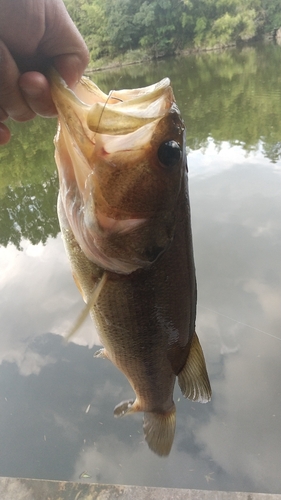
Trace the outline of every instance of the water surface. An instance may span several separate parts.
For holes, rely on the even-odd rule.
[[[133,397],[132,391],[125,377],[108,361],[92,357],[100,342],[90,319],[67,346],[61,339],[81,310],[82,300],[73,282],[59,232],[56,214],[57,178],[53,156],[53,139],[56,121],[39,119],[27,124],[13,124],[13,138],[10,144],[0,149],[0,300],[1,315],[0,372],[0,475],[169,487],[274,492],[281,492],[281,339],[280,256],[281,170],[280,166],[281,144],[281,47],[270,45],[179,58],[95,74],[94,79],[103,90],[148,85],[166,76],[171,78],[177,101],[186,123],[193,233],[198,285],[198,305],[197,330],[204,350],[213,390],[212,403],[202,405],[185,400],[176,388],[177,424],[175,441],[169,458],[159,458],[150,451],[143,440],[141,414],[117,420],[113,418],[113,408],[119,401]],[[85,470],[90,478],[78,479]]]

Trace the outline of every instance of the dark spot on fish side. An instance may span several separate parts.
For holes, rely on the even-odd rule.
[[[152,262],[153,262],[164,252],[165,248],[166,247],[153,246],[151,247],[146,249],[145,251],[145,255],[151,263]]]
[[[158,149],[158,158],[162,166],[163,166],[168,169],[171,169],[177,165],[181,159],[182,155],[182,151],[180,146],[176,141],[172,140],[170,141],[166,141],[161,144]]]

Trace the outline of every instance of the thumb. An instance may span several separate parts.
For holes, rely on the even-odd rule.
[[[55,68],[59,73],[65,81],[70,88],[73,88],[80,79],[85,69],[87,62],[87,58],[85,61],[85,57],[81,57],[79,54],[75,53],[76,54],[65,54],[57,56],[53,59],[53,64]]]
[[[69,86],[72,87],[79,81],[89,61],[89,53],[86,44],[74,23],[71,19],[62,0],[49,0],[46,4],[46,17],[45,21],[46,27],[44,35],[40,43],[39,50],[39,54],[51,60],[56,69],[61,75]]]

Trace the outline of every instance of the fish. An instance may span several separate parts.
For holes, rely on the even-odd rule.
[[[117,404],[113,412],[116,417],[142,412],[144,437],[150,449],[160,456],[168,456],[174,440],[176,422],[176,409],[173,396],[176,379],[184,397],[204,403],[211,399],[211,389],[203,352],[195,329],[197,292],[191,228],[185,125],[176,103],[169,78],[143,88],[114,90],[106,94],[88,78],[82,77],[73,92],[53,69],[49,75],[52,97],[58,112],[58,128],[55,140],[55,155],[59,179],[58,215],[62,236],[75,282],[97,327],[102,347],[95,356],[110,360],[127,378],[135,394],[134,398]]]

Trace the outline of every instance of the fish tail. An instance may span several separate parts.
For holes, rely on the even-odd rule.
[[[145,438],[147,442],[150,449],[154,452],[160,456],[167,456],[170,452],[173,443],[175,431],[176,423],[176,409],[174,403],[170,411],[165,413],[148,412],[144,412],[144,420],[143,427]]]

